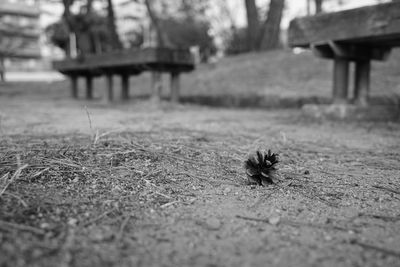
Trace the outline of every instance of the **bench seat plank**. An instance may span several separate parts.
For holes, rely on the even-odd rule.
[[[288,42],[290,47],[308,47],[312,44],[317,45],[325,45],[332,41],[347,43],[362,43],[363,45],[382,46],[400,46],[400,2],[392,2],[388,3],[336,12],[297,18],[291,21],[288,34]]]
[[[53,67],[61,73],[69,75],[75,73],[84,75],[88,72],[94,75],[99,75],[104,72],[119,74],[123,72],[130,74],[138,74],[144,71],[149,70],[169,72],[173,69],[180,72],[192,71],[194,68],[194,64],[192,56],[188,50],[179,50],[163,48],[144,48],[146,49],[126,50],[118,52],[107,53],[96,55],[87,55],[83,57],[74,59],[67,59],[53,62]]]

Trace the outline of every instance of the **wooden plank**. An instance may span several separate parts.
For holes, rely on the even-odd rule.
[[[372,47],[364,45],[346,44],[331,41],[326,45],[317,45],[311,44],[310,47],[313,52],[316,56],[329,59],[333,59],[336,57],[338,57],[354,61],[365,60],[386,60],[389,56],[392,48],[384,47]]]
[[[354,9],[331,13],[321,14],[313,16],[297,18],[291,21],[288,33],[288,42],[290,47],[307,47],[311,44],[318,45],[324,45],[329,43],[329,41],[336,41],[368,44],[372,46],[400,46],[400,1],[388,3]]]
[[[142,71],[152,69],[161,69],[164,71],[168,71],[170,66],[177,68],[181,71],[190,71],[194,69],[194,61],[192,56],[188,50],[180,50],[152,48],[145,48],[147,49],[133,50],[128,50],[120,52],[107,53],[96,55],[88,55],[78,59],[69,59],[53,62],[53,67],[57,70],[64,73],[71,71],[84,71],[88,70],[95,71],[119,72],[123,69],[139,73]]]

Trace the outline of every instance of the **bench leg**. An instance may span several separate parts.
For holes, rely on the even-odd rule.
[[[122,100],[128,100],[129,98],[129,75],[125,74],[122,74],[121,77],[121,96]]]
[[[1,82],[5,82],[5,73],[4,58],[2,57],[0,57],[0,80]]]
[[[180,102],[179,101],[180,91],[180,76],[178,72],[172,72],[171,75],[170,85],[171,97],[171,102],[176,103]]]
[[[104,90],[103,101],[106,103],[108,103],[112,101],[113,99],[113,76],[111,74],[107,74],[105,77],[106,81],[105,92]]]
[[[349,74],[349,64],[350,64],[349,60],[339,58],[335,58],[334,61],[333,87],[333,102],[336,103],[347,103],[348,92]]]
[[[162,82],[162,76],[161,72],[157,72],[155,71],[151,73],[152,81],[152,99],[155,101],[159,101],[161,100]]]
[[[370,68],[371,68],[369,59],[364,61],[356,61],[355,70],[354,99],[354,103],[363,106],[367,106],[370,87]]]
[[[87,76],[86,77],[86,98],[89,99],[93,99],[93,77],[89,75]]]
[[[72,98],[77,99],[78,97],[78,76],[73,75],[75,76],[70,76],[71,90],[71,94]]]

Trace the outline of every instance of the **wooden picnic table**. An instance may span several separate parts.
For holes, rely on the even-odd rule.
[[[106,76],[106,91],[104,95],[107,101],[113,100],[113,76],[118,74],[121,78],[122,90],[122,98],[126,100],[129,96],[129,77],[132,75],[138,75],[145,71],[160,72],[165,72],[171,74],[170,90],[171,88],[171,100],[175,102],[179,101],[179,94],[180,86],[179,77],[181,72],[191,72],[194,68],[194,60],[189,50],[162,48],[146,48],[142,49],[137,49],[106,53],[81,56],[73,59],[66,59],[53,62],[53,68],[70,77],[72,96],[77,99],[78,94],[78,78],[83,76],[86,80],[86,97],[89,99],[93,98],[93,78],[97,76]],[[152,91],[158,93],[157,89]]]
[[[333,97],[334,103],[348,103],[350,99],[348,87],[349,79],[349,69],[351,61],[355,63],[354,80],[354,90],[353,103],[359,104],[363,106],[367,106],[370,87],[370,82],[371,60],[386,60],[388,57],[392,48],[400,46],[400,1],[381,4],[337,12],[297,18],[291,21],[288,33],[288,40],[289,46],[293,47],[310,48],[315,55],[324,58],[334,60],[333,83]]]

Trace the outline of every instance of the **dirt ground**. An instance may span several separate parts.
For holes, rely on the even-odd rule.
[[[74,101],[65,96],[69,93],[33,92],[4,89],[0,93],[0,266],[400,266],[400,124],[396,122],[360,122],[316,121],[305,118],[299,110],[251,110],[213,109],[197,106],[171,105],[167,103],[156,104],[145,100],[105,105],[98,101]],[[270,149],[280,155],[279,171],[281,182],[264,188],[248,184],[243,167],[244,160],[258,149]]]

